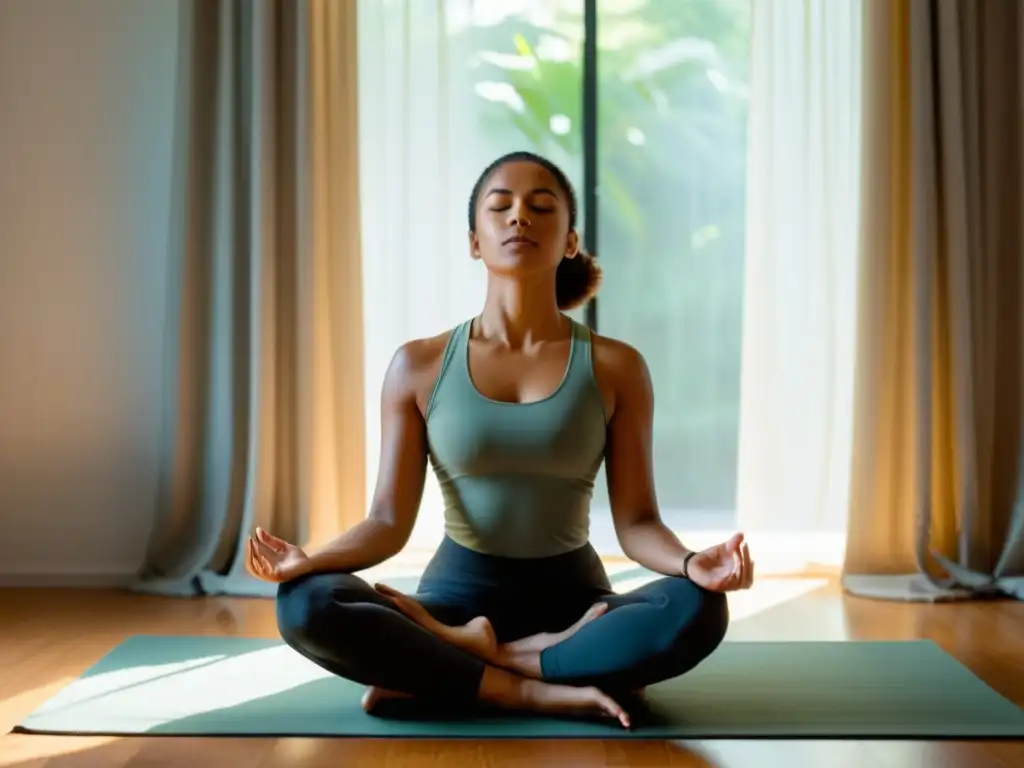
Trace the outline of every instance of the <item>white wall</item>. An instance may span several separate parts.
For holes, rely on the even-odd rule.
[[[33,574],[81,575],[85,581],[134,571],[140,563],[154,511],[159,435],[159,409],[169,225],[178,4],[171,0],[1,0],[0,5],[0,583],[16,583]]]

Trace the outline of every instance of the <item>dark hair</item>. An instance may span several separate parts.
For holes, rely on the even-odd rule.
[[[556,299],[559,309],[570,310],[583,304],[595,295],[601,283],[602,272],[593,256],[581,250],[574,258],[563,257],[556,274]],[[468,220],[470,232],[476,230],[476,208],[479,195],[484,184],[496,169],[509,162],[532,162],[544,168],[552,175],[566,197],[569,205],[569,229],[575,228],[577,219],[577,200],[571,184],[565,174],[553,163],[545,158],[527,151],[517,151],[502,156],[485,168],[472,189],[468,206]]]

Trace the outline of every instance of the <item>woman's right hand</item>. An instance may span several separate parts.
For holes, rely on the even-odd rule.
[[[311,560],[301,548],[269,533],[257,527],[255,537],[249,537],[246,561],[247,570],[254,578],[274,583],[285,582],[307,573]]]

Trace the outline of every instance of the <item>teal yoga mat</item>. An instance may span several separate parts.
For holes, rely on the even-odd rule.
[[[634,714],[634,728],[629,732],[610,722],[547,718],[485,711],[447,713],[408,703],[393,705],[390,717],[370,717],[359,708],[362,687],[331,676],[278,641],[235,637],[135,636],[118,645],[83,675],[26,718],[15,730],[58,734],[391,737],[444,738],[918,738],[1024,738],[1024,714],[932,642],[728,642],[700,666],[683,677],[648,688],[647,706]]]

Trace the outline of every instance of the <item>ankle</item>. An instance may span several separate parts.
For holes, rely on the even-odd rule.
[[[541,652],[532,650],[514,650],[502,646],[498,648],[500,660],[499,665],[527,678],[538,679],[542,677],[541,662],[540,664]]]
[[[543,698],[543,692],[550,688],[550,684],[544,682],[540,680],[523,678],[519,693],[521,700],[520,705],[529,709],[535,708]]]
[[[521,708],[528,707],[537,699],[538,685],[544,685],[539,681],[525,678],[506,670],[488,665],[485,668],[478,691],[478,700],[505,708]]]

